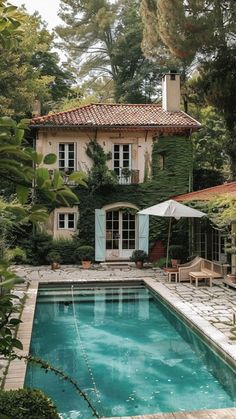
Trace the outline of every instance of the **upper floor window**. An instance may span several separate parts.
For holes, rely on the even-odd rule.
[[[59,146],[59,154],[58,158],[59,164],[59,170],[67,171],[71,171],[70,172],[75,170],[75,144],[73,143],[60,143]]]
[[[58,229],[64,229],[75,230],[76,226],[76,214],[74,213],[59,213],[58,216]]]
[[[131,160],[131,144],[114,144],[113,151],[113,169],[116,174],[117,174],[119,181],[120,184],[127,184],[131,183],[131,171],[132,167]]]

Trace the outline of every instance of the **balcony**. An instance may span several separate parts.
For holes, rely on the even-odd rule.
[[[118,177],[120,186],[121,185],[138,184],[139,182],[139,170],[132,170],[134,169],[128,170],[124,169],[125,170],[121,171],[121,175],[119,176]],[[126,172],[124,171],[126,170]]]

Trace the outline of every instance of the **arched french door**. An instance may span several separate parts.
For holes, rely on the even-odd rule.
[[[138,249],[148,252],[149,232],[149,220],[147,215],[138,214],[138,209],[135,205],[125,202],[117,202],[119,203],[107,205],[100,209],[95,210],[95,261],[116,260],[128,260],[132,254],[133,250]]]
[[[128,209],[114,209],[106,211],[106,259],[129,259],[133,251],[136,247],[137,241],[137,229],[136,216],[135,212],[127,208]]]

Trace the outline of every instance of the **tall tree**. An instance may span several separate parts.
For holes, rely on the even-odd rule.
[[[144,40],[149,48],[153,47],[156,49],[161,41],[169,50],[173,55],[179,58],[184,58],[190,62],[195,58],[197,53],[209,53],[217,51],[220,48],[229,46],[235,38],[235,21],[236,5],[234,0],[155,0],[141,0],[141,5],[142,17],[145,25],[144,32]]]
[[[163,43],[172,55],[189,63],[198,64],[200,71],[198,86],[202,86],[203,97],[207,103],[214,106],[224,119],[227,131],[227,140],[222,144],[231,161],[231,168],[232,178],[236,180],[236,97],[233,93],[235,88],[236,49],[235,45],[236,37],[236,2],[232,0],[148,0],[142,0],[142,14],[145,27],[144,34],[144,43],[150,50],[154,45],[157,49]]]
[[[4,37],[5,41],[0,48],[0,115],[7,115],[20,118],[31,115],[34,102],[37,99],[42,102],[44,113],[53,108],[53,103],[59,101],[64,95],[65,97],[70,89],[72,78],[70,73],[59,66],[59,59],[57,54],[51,52],[53,37],[48,31],[37,14],[30,16],[23,10],[16,12],[10,8],[10,15],[14,12],[21,22],[20,27],[14,28],[14,43],[12,38],[9,44],[10,37]],[[5,17],[2,17],[1,27],[4,25]]]
[[[51,45],[49,43],[49,48],[45,51],[39,50],[33,53],[32,57],[29,64],[34,70],[36,74],[39,74],[39,77],[43,79],[44,78],[49,81],[46,88],[47,92],[46,100],[42,100],[42,113],[44,114],[55,108],[59,104],[70,94],[73,82],[74,82],[74,77],[71,72],[62,65],[59,58],[58,54],[54,52],[51,52],[50,47]],[[40,99],[40,95],[36,98]]]
[[[222,117],[225,123],[226,131],[221,146],[230,159],[230,166],[231,178],[235,180],[236,178],[236,97],[235,93],[236,89],[236,46],[220,49],[215,57],[210,61],[202,62],[199,68],[199,77],[192,83],[192,87],[201,99],[203,104],[204,101],[213,106],[219,113]]]
[[[160,67],[145,58],[141,48],[143,26],[139,12],[140,0],[129,0],[122,3],[117,25],[115,29],[115,42],[113,50],[113,60],[118,70],[115,86],[115,97],[118,101],[136,103],[150,102],[157,97],[157,85],[159,85],[161,80]]]
[[[144,56],[141,49],[142,32],[143,28],[139,11],[140,0],[119,0],[115,2],[107,0],[83,0],[79,2],[75,0],[61,0],[61,7],[60,16],[67,25],[56,29],[62,40],[62,45],[69,54],[74,64],[80,78],[86,79],[88,75],[96,82],[98,78],[105,77],[110,79],[114,88],[113,96],[116,101],[144,102],[149,101],[155,90],[159,74],[159,69],[156,65],[149,62]]]

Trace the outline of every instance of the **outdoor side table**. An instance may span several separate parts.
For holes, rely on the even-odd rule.
[[[189,273],[190,281],[191,286],[192,284],[195,280],[195,286],[198,287],[198,281],[205,280],[209,280],[209,284],[211,288],[212,287],[212,283],[213,277],[210,275],[201,271],[197,271],[199,272],[191,272]]]
[[[177,284],[179,277],[178,269],[175,270],[177,271],[169,271],[167,272],[168,278],[168,282],[171,282],[173,278]]]

